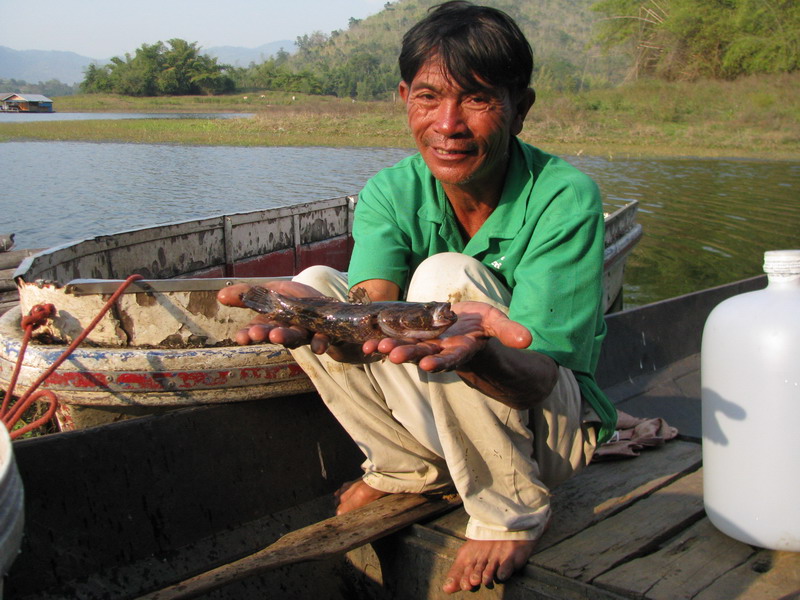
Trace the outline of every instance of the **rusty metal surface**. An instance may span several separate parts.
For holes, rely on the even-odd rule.
[[[238,278],[234,281],[230,278],[176,279],[156,280],[141,280],[133,282],[123,293],[127,294],[136,293],[192,292],[197,291],[217,291],[235,283],[246,283],[252,285],[260,285],[276,279],[290,279],[289,275],[284,277],[266,277]],[[80,296],[92,294],[113,294],[125,280],[93,279],[76,279],[67,283],[65,287],[65,293]]]

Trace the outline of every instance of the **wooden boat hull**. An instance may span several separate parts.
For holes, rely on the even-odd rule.
[[[15,451],[26,491],[27,527],[23,547],[7,578],[6,590],[11,598],[135,598],[267,546],[286,532],[332,515],[331,493],[340,482],[358,476],[361,454],[314,393],[263,400],[189,408],[161,415],[15,442]],[[619,600],[623,598],[705,597],[713,600],[739,597],[788,598],[795,593],[800,554],[763,552],[716,533],[703,516],[699,444],[692,441],[691,426],[699,424],[699,414],[684,425],[689,437],[631,461],[596,464],[554,492],[555,520],[526,569],[509,584],[479,592],[481,598],[542,598]],[[439,598],[438,586],[463,532],[464,512],[457,510],[431,523],[424,523],[340,558],[292,566],[252,577],[203,597],[248,599],[264,597],[346,599]],[[606,390],[628,389],[614,396],[628,399],[645,379],[655,380],[653,394],[662,399],[674,394],[659,383],[661,376],[699,351],[702,326],[710,310],[726,297],[765,286],[765,277],[758,278],[607,316],[609,331],[598,374]]]
[[[210,218],[124,232],[46,250],[25,260],[15,274],[20,296],[20,307],[0,317],[0,383],[8,385],[21,345],[20,317],[36,305],[51,303],[58,309],[55,317],[35,332],[40,342],[26,349],[18,385],[23,389],[32,384],[63,350],[92,320],[124,278],[135,272],[146,277],[148,282],[133,284],[99,323],[81,347],[42,385],[59,395],[58,420],[63,431],[181,406],[234,402],[309,391],[314,388],[283,347],[268,345],[241,349],[229,337],[251,320],[251,312],[220,305],[216,300],[217,290],[235,280],[259,280],[296,273],[312,264],[324,264],[345,271],[352,246],[352,221],[356,197],[350,196],[301,205]],[[636,221],[636,202],[606,217],[605,298],[607,310],[620,303],[625,261],[641,236],[641,227]]]

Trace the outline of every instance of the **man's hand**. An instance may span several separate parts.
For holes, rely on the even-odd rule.
[[[505,346],[518,349],[525,348],[531,343],[531,335],[528,329],[519,323],[511,320],[501,311],[483,302],[469,301],[454,303],[451,308],[458,316],[456,323],[443,333],[441,337],[416,343],[405,342],[389,338],[366,341],[362,348],[367,355],[376,352],[386,355],[394,363],[414,363],[424,370],[431,372],[457,370],[467,364],[475,355],[486,347],[489,338],[496,338]]]
[[[277,344],[292,349],[308,344],[313,352],[318,355],[327,353],[334,360],[347,363],[359,363],[372,362],[381,358],[379,355],[369,356],[364,355],[359,344],[345,343],[333,344],[331,339],[325,334],[312,332],[299,326],[291,326],[270,320],[264,315],[256,315],[247,327],[238,331],[235,336],[235,341],[241,345],[268,343]],[[284,296],[300,298],[324,296],[319,291],[307,285],[289,280],[275,280],[267,283],[264,287],[273,290]],[[225,305],[246,308],[240,297],[250,289],[249,284],[234,284],[219,291],[217,297],[219,302]]]
[[[309,343],[313,351],[318,354],[324,353],[330,345],[330,341],[325,335],[312,333],[303,328],[295,326],[287,326],[269,319],[262,315],[256,315],[251,323],[245,328],[238,331],[235,336],[235,341],[241,345],[247,345],[253,343],[272,343],[282,345],[288,348],[295,348]],[[320,292],[307,285],[287,280],[278,280],[269,282],[263,286],[289,297],[312,297],[323,296]],[[226,287],[218,292],[217,298],[220,303],[230,306],[246,308],[240,297],[252,287],[247,284],[236,284]]]
[[[458,315],[458,320],[438,338],[417,343],[409,343],[387,338],[365,342],[362,348],[365,354],[385,355],[393,363],[411,363],[428,372],[453,371],[468,385],[512,408],[525,410],[544,400],[551,392],[558,378],[558,366],[552,358],[544,354],[527,349],[532,340],[531,332],[523,325],[510,319],[501,311],[486,303],[470,301],[455,303],[451,307]]]

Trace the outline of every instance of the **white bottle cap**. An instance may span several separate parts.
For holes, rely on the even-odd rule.
[[[783,276],[800,274],[800,250],[775,250],[765,252],[763,269],[766,274],[773,275]]]

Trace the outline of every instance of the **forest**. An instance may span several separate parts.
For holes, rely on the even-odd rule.
[[[674,81],[693,81],[701,78],[731,80],[743,76],[764,73],[790,73],[800,68],[800,4],[794,0],[537,0],[521,3],[512,0],[486,0],[482,3],[502,9],[515,18],[532,43],[536,60],[533,86],[570,92],[612,87],[622,82],[646,77]],[[351,18],[347,29],[325,33],[317,31],[296,38],[296,53],[281,52],[260,63],[242,67],[219,64],[194,43],[179,39],[140,46],[133,56],[117,57],[105,66],[89,65],[80,91],[142,96],[214,94],[260,90],[307,93],[365,100],[392,98],[399,78],[397,63],[402,34],[440,0],[399,0],[386,3],[382,12],[362,20]]]

